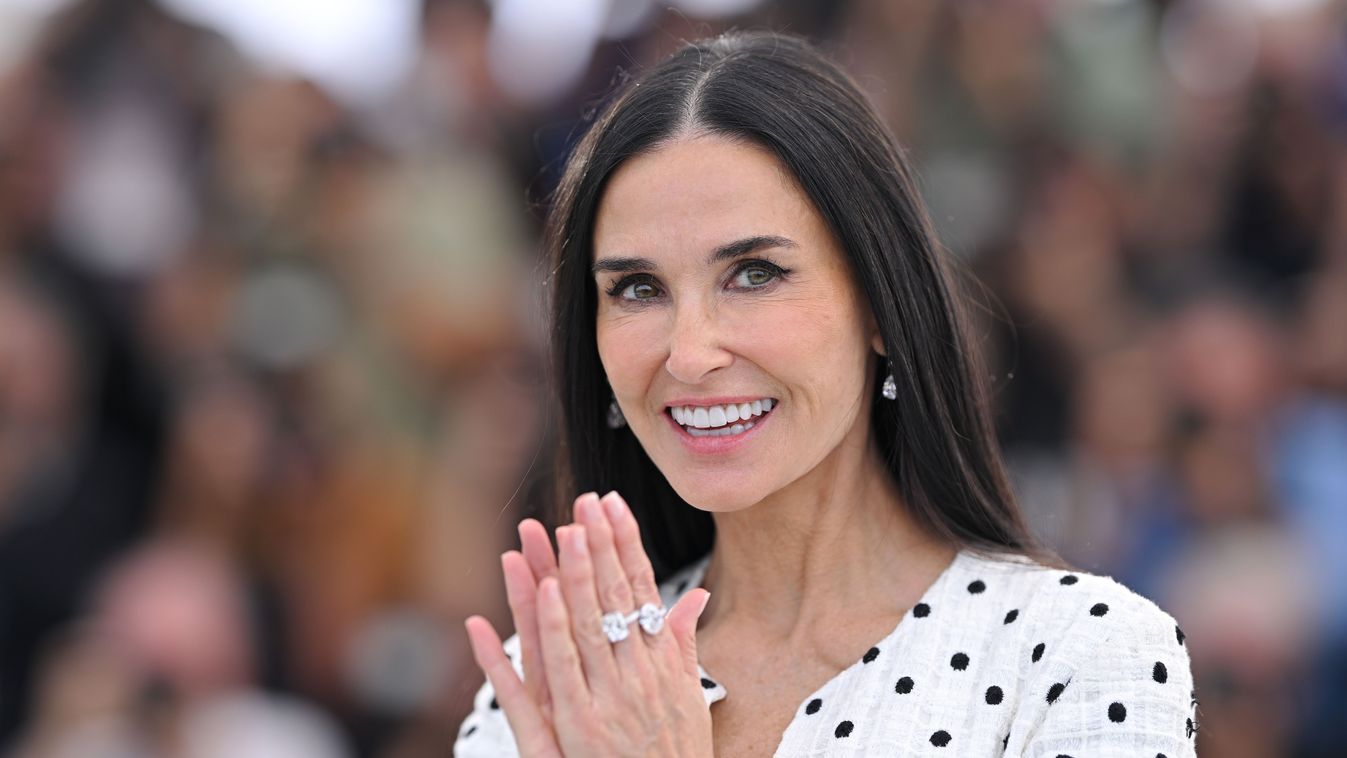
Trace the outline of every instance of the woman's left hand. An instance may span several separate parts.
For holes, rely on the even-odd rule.
[[[602,628],[602,615],[610,610],[629,614],[646,602],[661,606],[660,595],[633,516],[623,499],[613,491],[601,499],[591,493],[575,501],[576,524],[557,529],[560,551],[559,576],[547,576],[536,582],[528,562],[512,551],[502,558],[510,594],[536,592],[533,597],[511,597],[511,608],[536,608],[536,614],[515,614],[517,632],[522,623],[535,623],[550,706],[543,708],[516,674],[492,625],[479,615],[465,621],[475,659],[489,679],[524,756],[712,756],[711,717],[701,688],[695,639],[697,621],[710,594],[704,590],[687,592],[667,615],[664,631],[650,636],[633,620],[626,639],[610,644]]]

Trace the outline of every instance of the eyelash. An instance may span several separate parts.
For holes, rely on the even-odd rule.
[[[757,269],[765,271],[773,277],[761,285],[754,285],[744,288],[748,290],[759,290],[767,287],[790,274],[791,270],[777,265],[769,261],[759,259],[743,261],[733,271],[731,279],[736,278],[746,271]],[[623,277],[606,290],[606,294],[613,299],[622,300],[635,304],[640,304],[656,298],[634,299],[622,298],[621,293],[634,284],[649,284],[659,289],[654,277],[646,273],[639,273]]]

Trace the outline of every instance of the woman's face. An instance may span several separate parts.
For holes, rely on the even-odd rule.
[[[720,137],[682,139],[627,161],[611,177],[599,207],[595,226],[593,271],[598,286],[597,341],[603,367],[633,434],[682,498],[703,510],[725,512],[751,506],[809,473],[845,445],[865,452],[871,399],[869,361],[883,346],[866,302],[857,290],[842,252],[824,221],[781,163],[761,147]]]

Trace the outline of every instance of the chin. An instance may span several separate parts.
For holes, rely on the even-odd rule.
[[[741,477],[734,476],[726,477],[724,482],[707,481],[703,478],[697,481],[688,481],[696,478],[695,473],[684,477],[669,477],[670,484],[681,498],[694,507],[712,513],[729,513],[747,509],[764,499],[768,493],[762,486],[746,486]]]

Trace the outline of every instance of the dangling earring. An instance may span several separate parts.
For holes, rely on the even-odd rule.
[[[881,393],[884,398],[891,401],[896,400],[898,395],[897,385],[892,372],[892,364],[890,364],[888,373],[883,381],[881,389]]]
[[[618,429],[626,425],[626,420],[617,402],[614,394],[610,403],[607,414],[607,424],[610,429]]]

